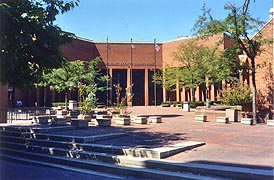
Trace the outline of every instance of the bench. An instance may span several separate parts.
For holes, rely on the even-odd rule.
[[[205,115],[195,115],[195,120],[198,122],[206,122],[207,120],[207,116]]]
[[[140,116],[136,116],[132,118],[132,122],[138,124],[147,124],[147,119],[149,118]]]
[[[241,120],[241,124],[246,125],[252,125],[253,123],[252,118],[242,118]]]
[[[161,123],[162,121],[162,117],[160,116],[149,116],[149,122],[152,123]]]
[[[223,123],[227,124],[229,121],[229,117],[225,117],[219,116],[221,117],[217,117],[216,122],[219,123]]]

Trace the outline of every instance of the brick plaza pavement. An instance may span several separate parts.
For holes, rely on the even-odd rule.
[[[119,126],[112,123],[112,127],[100,127],[92,126],[85,130],[76,130],[53,132],[54,133],[64,135],[86,136],[119,132],[125,132],[129,134],[120,138],[112,139],[100,142],[100,143],[113,145],[136,147],[157,147],[189,141],[202,141],[206,143],[206,145],[168,157],[167,160],[183,162],[215,163],[219,163],[232,166],[234,165],[253,166],[267,168],[274,168],[274,127],[267,126],[266,124],[258,124],[254,126],[244,125],[238,122],[237,123],[221,124],[214,121],[204,122],[195,122],[195,112],[185,112],[174,107],[166,107],[166,108],[150,106],[136,106],[129,109],[133,115],[158,115],[162,116],[163,123],[153,124],[147,124],[143,125],[135,124],[128,126]]]
[[[151,133],[162,133],[165,140],[165,136],[169,136],[168,141],[174,141],[172,143],[189,140],[198,141],[202,141],[206,143],[206,145],[184,152],[177,154],[166,159],[183,162],[219,163],[222,163],[232,165],[244,165],[261,166],[274,167],[274,127],[267,126],[266,124],[258,124],[254,126],[244,125],[240,123],[219,124],[214,121],[204,122],[195,122],[194,118],[195,114],[194,112],[185,112],[174,107],[163,108],[161,107],[131,107],[132,114],[138,115],[142,114],[147,115],[163,115],[163,123],[159,124],[153,124],[145,125],[149,128],[145,130]],[[131,127],[139,127],[135,125]]]

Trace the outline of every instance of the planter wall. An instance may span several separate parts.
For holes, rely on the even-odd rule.
[[[230,122],[238,122],[238,110],[232,109],[226,109],[226,111],[225,116],[228,117]]]

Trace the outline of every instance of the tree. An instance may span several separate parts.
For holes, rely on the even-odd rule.
[[[57,15],[71,10],[78,5],[79,0],[64,1],[62,0],[1,0],[0,3],[0,15],[1,19],[0,23],[0,46],[1,50],[0,61],[0,82],[3,84],[8,84],[13,87],[24,88],[32,87],[36,83],[43,72],[53,68],[58,68],[63,63],[65,58],[59,50],[59,46],[69,41],[72,34],[62,31],[58,26],[54,24]]]
[[[237,7],[233,4],[227,3],[224,8],[230,12],[228,14],[224,20],[218,20],[214,19],[210,12],[210,9],[208,9],[204,6],[202,10],[203,14],[199,17],[194,26],[194,30],[196,30],[198,35],[205,37],[211,36],[215,34],[224,33],[231,38],[241,51],[245,53],[249,57],[251,61],[252,83],[252,97],[253,119],[253,124],[256,124],[256,92],[255,69],[255,58],[260,51],[260,46],[263,41],[258,35],[256,39],[250,37],[250,33],[257,31],[262,26],[263,22],[258,20],[254,18],[249,14],[249,10],[250,0],[245,0],[241,7]]]
[[[204,64],[206,80],[206,88],[207,88],[211,85],[217,85],[218,91],[222,90],[221,89],[220,83],[221,84],[223,80],[229,83],[234,83],[238,81],[237,77],[238,73],[238,67],[239,69],[238,63],[237,56],[235,53],[235,47],[231,47],[219,52],[216,48],[207,48],[206,53],[204,56]]]
[[[198,46],[196,42],[192,41],[189,41],[185,44],[181,44],[178,48],[178,49],[174,54],[173,56],[175,61],[176,61],[180,62],[180,66],[181,66],[178,77],[179,77],[179,82],[181,87],[190,88],[192,91],[192,96],[191,101],[195,101],[195,88],[200,87],[198,86],[204,82],[205,82],[205,69],[203,63],[204,65],[204,57],[206,53],[206,48],[203,46]]]
[[[57,69],[53,69],[50,73],[44,74],[43,81],[40,82],[41,85],[46,86],[44,85],[49,85],[50,89],[55,90],[60,93],[61,92],[65,92],[65,105],[67,108],[68,97],[69,93],[74,90],[77,90],[78,86],[78,82],[80,82],[85,71],[85,69],[83,61],[78,60],[78,61],[67,62],[63,64],[63,66]]]
[[[176,85],[178,77],[177,69],[179,68],[173,67],[169,67],[167,66],[160,70],[156,72],[156,73],[153,77],[153,82],[154,82],[167,90],[168,92],[176,90],[174,88]]]
[[[79,79],[78,83],[79,93],[80,99],[79,97],[79,102],[83,104],[82,109],[84,108],[87,111],[92,108],[96,105],[98,100],[97,95],[97,93],[101,91],[105,91],[107,88],[104,83],[106,82],[108,77],[102,74],[101,70],[98,66],[103,61],[98,57],[93,60],[90,61],[87,68],[83,71],[82,70],[82,75],[81,79]]]

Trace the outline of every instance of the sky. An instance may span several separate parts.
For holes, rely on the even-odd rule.
[[[202,12],[201,9],[204,2],[207,7],[211,9],[212,14],[215,19],[224,19],[229,11],[224,10],[224,5],[228,2],[241,6],[244,0],[80,0],[79,6],[70,11],[58,16],[55,23],[65,31],[74,33],[75,35],[79,37],[96,41],[106,41],[107,36],[110,42],[113,41],[130,41],[131,37],[135,42],[145,41],[152,42],[155,37],[158,42],[173,40],[181,36],[192,36],[194,33],[192,29],[197,19]],[[267,22],[269,19],[269,10],[273,5],[273,0],[251,0],[250,10],[251,16]]]

